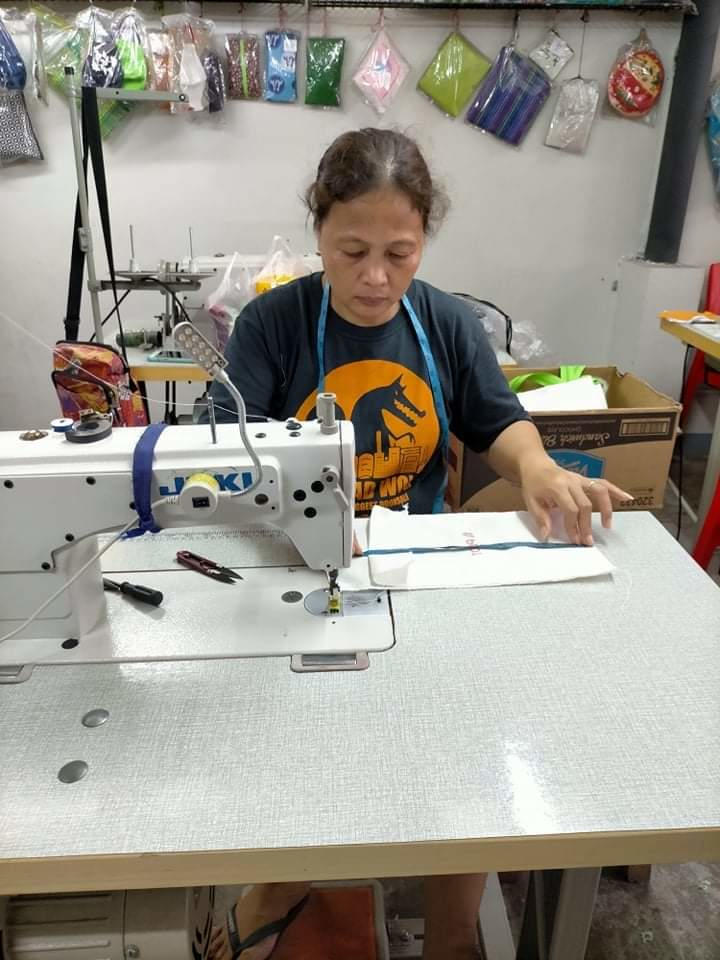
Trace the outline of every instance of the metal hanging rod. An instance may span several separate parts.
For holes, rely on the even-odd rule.
[[[361,9],[370,8],[415,9],[491,10],[504,9],[520,11],[556,10],[603,10],[621,13],[663,12],[677,12],[685,14],[696,15],[698,11],[693,0],[529,0],[456,0],[284,0],[289,5],[304,4],[311,8],[322,8],[335,7],[348,9],[357,8]],[[245,0],[249,3],[279,3],[283,0]],[[215,2],[237,4],[237,0],[215,0]]]

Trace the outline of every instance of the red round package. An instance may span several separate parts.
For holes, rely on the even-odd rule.
[[[633,118],[642,118],[650,112],[657,102],[663,89],[665,73],[663,64],[659,56],[643,32],[633,44],[626,48],[616,62],[610,74],[608,85],[608,99],[613,108],[623,116]]]

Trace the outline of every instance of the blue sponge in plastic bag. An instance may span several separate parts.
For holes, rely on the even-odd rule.
[[[266,101],[283,102],[294,102],[297,98],[297,56],[299,41],[299,33],[287,30],[272,30],[265,33],[266,54],[266,77],[264,97]]]

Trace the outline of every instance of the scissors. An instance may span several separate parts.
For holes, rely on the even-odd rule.
[[[244,578],[228,567],[222,566],[211,560],[198,555],[186,550],[176,552],[176,559],[181,565],[198,572],[220,582],[232,584]]]

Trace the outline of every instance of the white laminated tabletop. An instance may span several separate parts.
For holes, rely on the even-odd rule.
[[[287,658],[38,666],[26,682],[0,686],[0,894],[296,879],[322,879],[720,859],[720,591],[650,514],[621,514],[599,542],[617,568],[612,577],[558,584],[393,594],[396,646],[373,656],[367,672],[292,673]],[[73,759],[88,763],[88,774],[76,783],[60,783],[58,770]],[[91,709],[107,709],[110,719],[96,729],[83,726],[80,719]]]

